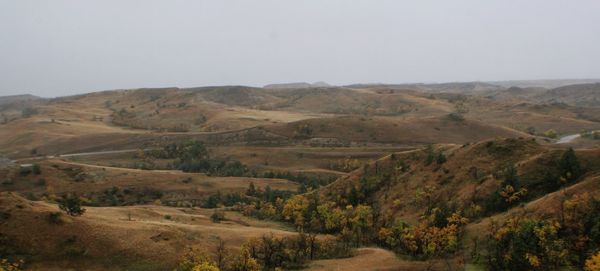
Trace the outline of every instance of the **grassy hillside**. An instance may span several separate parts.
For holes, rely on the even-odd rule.
[[[208,251],[194,252],[195,264],[213,264],[220,254],[214,251],[222,239],[230,253],[222,270],[241,270],[234,265],[253,263],[265,269],[351,270],[439,270],[473,268],[496,270],[582,268],[586,259],[597,253],[600,197],[600,141],[590,132],[576,139],[578,132],[600,130],[599,110],[594,104],[595,84],[565,86],[550,90],[536,87],[510,88],[472,81],[468,83],[344,86],[308,85],[272,86],[261,88],[239,86],[113,90],[52,99],[29,97],[0,97],[0,233],[0,259],[24,259],[27,270],[59,270],[78,268],[89,270],[172,270],[189,248],[203,248]],[[87,210],[80,216],[69,211],[68,204],[80,205]],[[557,144],[558,137],[574,135],[572,142]]]
[[[275,223],[267,223],[243,217],[229,211],[224,216],[229,220],[218,223],[212,222],[210,218],[213,211],[205,209],[182,209],[148,205],[141,205],[133,207],[86,207],[85,215],[77,217],[62,216],[56,205],[43,202],[31,201],[12,193],[2,192],[0,196],[0,208],[2,233],[0,241],[2,252],[9,251],[14,255],[21,256],[27,259],[29,270],[64,270],[73,268],[91,270],[172,270],[190,247],[204,249],[216,247],[219,239],[225,241],[227,248],[237,250],[243,242],[254,237],[258,238],[264,234],[273,234],[277,236],[294,234]]]
[[[231,193],[244,193],[251,182],[258,188],[263,189],[268,185],[273,189],[292,191],[296,190],[297,184],[287,180],[238,177],[215,177],[194,173],[186,173],[175,170],[147,170],[90,165],[56,160],[51,160],[40,163],[40,174],[29,173],[25,175],[18,169],[6,169],[0,170],[0,178],[6,180],[2,186],[5,191],[13,191],[22,193],[32,199],[49,199],[69,193],[76,193],[88,199],[90,204],[103,206],[118,205],[131,205],[158,202],[166,205],[185,206],[201,206],[208,196],[219,192],[225,195]]]
[[[600,106],[600,83],[594,83],[592,84],[581,84],[564,86],[552,89],[535,97],[535,98],[544,103],[561,102],[576,106],[591,107],[596,107]]]
[[[463,143],[496,137],[505,137],[528,136],[523,133],[501,127],[486,124],[481,122],[464,119],[460,116],[452,114],[438,117],[401,119],[386,117],[345,117],[312,119],[284,124],[267,126],[265,129],[274,133],[288,137],[300,139],[312,139],[316,142],[321,141],[341,142],[345,143],[356,142],[363,143],[372,142],[401,144],[446,143]]]

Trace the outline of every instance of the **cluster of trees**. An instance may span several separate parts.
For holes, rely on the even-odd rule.
[[[145,152],[143,156],[147,156],[162,159],[176,159],[172,167],[187,172],[202,172],[209,175],[218,176],[252,177],[273,178],[286,179],[301,184],[301,192],[305,192],[310,188],[315,189],[322,185],[325,185],[333,181],[336,177],[327,178],[323,178],[316,176],[308,176],[301,173],[279,172],[268,171],[260,174],[254,170],[251,170],[241,162],[236,160],[226,160],[211,158],[208,150],[202,141],[195,140],[183,143],[173,143],[166,146],[159,150],[150,150]]]
[[[359,160],[357,159],[353,159],[348,157],[348,158],[338,160],[330,163],[329,166],[330,169],[333,170],[345,172],[350,172],[357,169],[361,167],[363,163]]]
[[[215,176],[249,176],[252,174],[248,168],[240,162],[235,160],[223,160],[211,158],[208,150],[205,144],[201,141],[195,140],[181,143],[173,143],[165,146],[160,150],[150,150],[145,152],[146,156],[162,159],[174,159],[173,168],[181,170],[185,172],[201,172]]]
[[[380,169],[380,165],[376,163],[374,168],[365,167],[365,172],[370,169],[374,174],[366,175],[354,184],[347,187],[346,192],[324,199],[315,191],[293,196],[287,199],[277,198],[273,201],[256,200],[238,204],[234,207],[244,214],[262,219],[269,219],[289,222],[295,225],[299,231],[335,234],[342,244],[350,247],[376,244],[399,253],[423,259],[435,257],[447,257],[462,248],[460,241],[464,226],[468,223],[467,217],[473,217],[505,210],[529,198],[528,190],[522,181],[514,165],[510,165],[501,171],[502,182],[499,189],[489,199],[485,199],[487,203],[483,208],[475,203],[462,211],[454,206],[448,206],[433,199],[431,189],[426,188],[417,195],[417,199],[425,203],[427,207],[419,222],[414,225],[395,219],[386,213],[381,213],[372,196],[384,184],[390,181],[391,175]],[[559,179],[557,189],[566,183],[576,181],[582,174],[581,166],[573,150],[569,148],[555,161],[557,178]],[[528,226],[536,231],[522,233],[529,238],[533,234],[549,234],[554,231],[565,231],[568,227],[561,223],[558,229],[550,229],[556,225],[544,222],[534,227]],[[578,235],[589,243],[595,242],[600,244],[595,236],[600,234],[600,223],[586,222],[588,235]],[[532,250],[525,250],[514,252],[524,257],[528,256],[522,251],[531,251],[530,259],[522,258],[529,263],[537,259],[541,261],[540,266],[548,266],[543,259],[556,257],[540,254],[531,254],[535,251],[550,251],[546,248],[536,248]],[[532,240],[516,241],[520,233],[509,234],[508,244],[492,244],[497,250],[514,249],[513,241],[527,243]],[[571,221],[600,221],[599,211],[590,207],[584,213],[593,214],[586,217],[580,216]],[[590,248],[575,261],[581,267],[587,256],[598,248]],[[428,157],[434,162],[440,153],[430,151]],[[497,263],[491,260],[487,262],[490,267],[502,269]],[[566,247],[562,252],[577,251]],[[510,230],[517,232],[521,230],[520,226]],[[575,239],[561,242],[576,243]],[[508,263],[504,268],[512,266]],[[500,262],[506,259],[498,258]],[[440,159],[442,163],[446,160]]]
[[[395,220],[380,228],[378,232],[378,243],[382,246],[391,249],[397,253],[414,256],[420,258],[440,257],[450,255],[460,249],[460,241],[463,227],[469,220],[456,212],[449,217],[445,218],[446,222],[445,225],[436,225],[432,219],[426,219],[414,226],[409,225],[401,220]]]
[[[166,146],[159,150],[148,150],[143,155],[161,159],[174,159],[173,168],[181,170],[185,172],[202,172],[214,176],[258,177],[267,178],[275,178],[286,179],[300,184],[299,192],[304,193],[311,189],[316,189],[323,185],[327,185],[333,181],[336,177],[322,178],[318,176],[310,176],[300,173],[266,171],[261,174],[249,168],[238,160],[223,160],[212,158],[205,144],[200,141],[191,141],[182,143],[173,143]]]
[[[315,234],[306,234],[301,232],[294,236],[278,237],[271,235],[264,235],[260,238],[254,238],[249,240],[242,245],[239,253],[234,253],[227,249],[224,242],[220,239],[211,254],[205,251],[191,250],[185,255],[176,269],[176,271],[247,271],[293,269],[298,269],[304,267],[309,260],[347,257],[351,255],[351,251],[332,238],[322,239],[317,239]]]
[[[288,222],[293,224],[299,232],[322,233],[337,235],[339,243],[347,249],[364,245],[377,244],[400,253],[426,258],[447,255],[456,251],[460,248],[458,240],[467,221],[458,211],[454,211],[449,208],[433,208],[423,215],[422,221],[417,225],[412,226],[399,220],[395,220],[392,216],[381,214],[376,206],[366,201],[366,197],[358,197],[353,204],[344,204],[328,200],[324,200],[315,192],[301,195],[296,195],[286,200],[277,197],[274,202],[258,201],[238,204],[234,207],[245,215],[254,217]],[[372,182],[370,178],[364,178],[354,190],[356,194],[364,195],[371,186],[376,186],[376,182]],[[351,192],[344,197],[351,197]]]
[[[252,216],[262,219],[266,219],[282,221],[292,223],[296,227],[298,231],[307,232],[315,232],[336,234],[340,233],[343,241],[349,245],[360,245],[369,243],[375,235],[374,228],[376,217],[376,212],[369,206],[360,204],[355,206],[349,205],[341,207],[334,202],[328,201],[321,201],[318,193],[311,193],[303,195],[296,195],[287,199],[277,198],[273,201],[268,201],[258,200],[247,203],[241,203],[234,206],[237,210],[248,216]]]
[[[516,167],[511,164],[502,170],[499,177],[503,177],[502,183],[500,185],[499,189],[486,198],[483,205],[483,214],[490,214],[504,211],[520,202],[527,195],[528,189],[521,186],[521,181],[518,175]]]
[[[546,166],[542,177],[539,181],[529,182],[531,187],[527,187],[523,182],[519,176],[516,167],[511,164],[504,168],[500,173],[498,177],[504,178],[498,190],[483,200],[482,204],[483,210],[482,214],[490,214],[503,211],[522,202],[557,190],[578,180],[583,174],[583,170],[574,150],[570,148],[563,153],[560,157]]]
[[[246,176],[249,172],[248,168],[239,161],[221,160],[211,158],[208,150],[206,146],[203,142],[195,140],[181,143],[173,143],[165,146],[160,150],[152,150],[146,151],[145,155],[148,156],[161,159],[176,159],[172,167],[186,172],[202,172],[209,175],[222,176]]]
[[[313,133],[313,129],[311,125],[307,123],[302,124],[298,125],[294,131],[294,138],[301,139],[306,139],[311,137]]]
[[[427,145],[426,149],[425,150],[427,155],[425,160],[425,164],[428,165],[432,164],[435,160],[436,164],[440,165],[446,162],[447,160],[446,156],[445,155],[442,151],[440,151],[436,154],[432,145]]]
[[[28,107],[23,109],[22,108],[21,114],[23,118],[28,118],[39,113],[37,109],[36,108]]]
[[[39,164],[33,164],[30,166],[25,166],[20,168],[19,173],[22,176],[26,176],[30,174],[39,175],[41,174],[41,168]]]
[[[517,217],[508,220],[502,223],[492,223],[486,242],[486,255],[478,255],[480,261],[484,262],[491,270],[556,270],[564,266],[572,266],[583,268],[588,258],[589,266],[593,264],[593,255],[600,250],[600,200],[587,194],[577,195],[563,202],[562,207],[556,219],[521,219]]]
[[[600,131],[586,131],[581,133],[581,136],[585,138],[588,138],[596,140],[600,140]]]
[[[293,173],[288,171],[282,172],[269,171],[265,171],[262,175],[251,176],[254,177],[271,178],[286,179],[300,184],[299,192],[303,193],[311,189],[316,189],[320,187],[328,184],[334,181],[337,177],[333,176],[327,178],[323,178],[319,176],[309,176],[302,173]]]
[[[118,187],[104,189],[101,193],[93,193],[88,197],[90,200],[89,204],[93,206],[119,206],[137,204],[145,204],[153,202],[162,198],[163,196],[163,192],[154,188],[150,187],[135,188],[135,187],[121,189]]]
[[[250,182],[248,189],[244,192],[238,193],[228,193],[224,194],[219,191],[216,193],[209,195],[202,204],[202,208],[213,208],[225,206],[229,207],[238,204],[249,204],[254,202],[261,203],[265,202],[270,203],[275,203],[277,199],[286,199],[292,196],[293,192],[285,190],[272,189],[268,184],[264,190],[255,186],[253,182]]]

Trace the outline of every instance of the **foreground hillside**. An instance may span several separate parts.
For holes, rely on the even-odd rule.
[[[600,203],[600,149],[577,151],[547,148],[530,139],[502,139],[463,145],[442,145],[421,150],[393,154],[368,165],[316,192],[321,195],[321,201],[335,202],[337,206],[363,204],[374,209],[373,225],[380,228],[372,233],[381,245],[402,254],[416,255],[427,258],[441,257],[446,259],[458,256],[468,263],[477,264],[493,270],[531,268],[556,268],[568,266],[579,267],[598,250],[598,235]],[[552,231],[552,236],[541,236],[538,231]],[[519,247],[519,242],[538,242],[525,247]],[[448,242],[434,238],[451,238],[460,243]],[[536,260],[525,258],[525,252]],[[497,257],[512,257],[509,260]],[[541,242],[555,242],[548,245]],[[573,240],[581,240],[576,245]],[[552,253],[562,253],[559,257]],[[534,237],[526,236],[535,233]]]
[[[441,145],[424,150],[397,153],[379,160],[338,180],[320,191],[329,198],[350,193],[352,189],[365,189],[370,190],[357,200],[375,204],[384,211],[395,217],[402,217],[409,221],[415,221],[420,214],[439,206],[429,205],[421,198],[425,196],[431,205],[435,202],[443,203],[449,207],[463,210],[475,205],[481,206],[483,214],[490,214],[507,209],[512,206],[503,204],[503,198],[497,198],[507,178],[513,178],[519,187],[529,191],[519,200],[528,201],[555,191],[561,187],[561,177],[564,172],[560,159],[565,150],[544,147],[532,139],[501,139],[462,145]],[[577,151],[577,157],[580,164],[577,176],[563,181],[567,185],[571,185],[581,180],[600,174],[600,150],[595,150]]]
[[[170,270],[176,265],[188,248],[201,248],[205,249],[216,247],[219,239],[224,241],[228,249],[238,249],[242,243],[251,238],[257,238],[265,234],[280,236],[295,234],[274,223],[268,223],[242,217],[229,212],[225,215],[229,220],[218,223],[211,221],[210,217],[213,211],[204,209],[181,209],[148,205],[141,205],[133,207],[86,207],[85,215],[78,217],[62,216],[56,205],[42,202],[32,202],[12,193],[0,193],[1,234],[0,245],[2,252],[26,258],[28,263],[27,268],[33,270],[63,270],[72,268],[90,270]]]

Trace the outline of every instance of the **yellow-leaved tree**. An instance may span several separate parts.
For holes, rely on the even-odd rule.
[[[597,253],[593,255],[588,259],[586,260],[584,269],[586,270],[584,271],[600,271],[600,251],[597,252]]]
[[[21,270],[21,266],[23,263],[23,261],[15,262],[10,262],[6,259],[0,259],[0,271],[19,271]]]

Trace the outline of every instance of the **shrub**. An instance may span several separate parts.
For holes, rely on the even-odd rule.
[[[22,117],[24,118],[28,118],[34,115],[38,114],[38,110],[34,108],[28,107],[29,108],[24,108],[21,112]]]
[[[446,162],[447,160],[446,156],[442,153],[440,152],[438,155],[436,160],[437,164],[441,164],[440,165]]]
[[[29,167],[21,167],[19,173],[22,176],[26,176],[32,173],[32,169]]]
[[[46,185],[46,183],[45,179],[41,178],[36,182],[36,186],[42,186],[42,187]]]
[[[80,197],[75,194],[70,193],[66,195],[63,195],[61,199],[58,200],[58,204],[60,209],[64,211],[68,214],[72,216],[78,216],[83,215],[86,209],[82,208],[82,201]]]
[[[73,258],[78,258],[83,256],[87,254],[87,250],[72,245],[68,245],[64,250],[64,254],[68,257]]]
[[[544,136],[549,138],[553,138],[553,139],[557,137],[557,134],[555,130],[551,129],[550,129],[543,133]]]
[[[449,114],[448,115],[448,119],[452,121],[459,122],[461,122],[465,120],[464,116],[460,113],[454,112]]]
[[[586,132],[582,132],[581,135],[582,137],[591,139],[598,140],[600,139],[600,131],[584,131]]]
[[[303,139],[310,138],[313,133],[313,130],[310,124],[307,123],[297,126],[294,132],[294,138],[301,139]]]
[[[36,175],[40,175],[41,173],[41,168],[39,164],[33,164],[32,167],[32,173]]]
[[[215,223],[221,223],[219,222],[225,219],[225,215],[224,211],[220,210],[215,210],[211,216],[211,221]]]
[[[425,164],[425,165],[429,165],[433,162],[435,157],[433,147],[430,143],[429,146],[428,144],[425,150],[427,155],[426,157]]]
[[[61,213],[59,212],[53,212],[49,213],[47,218],[49,223],[54,224],[61,224],[62,222],[61,217]]]

